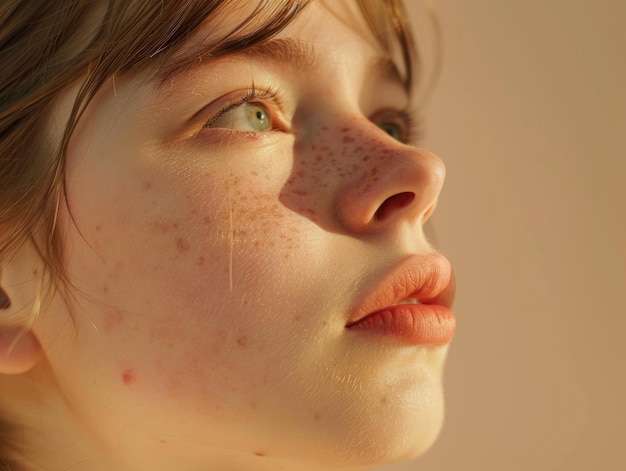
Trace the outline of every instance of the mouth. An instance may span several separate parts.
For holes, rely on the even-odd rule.
[[[346,327],[350,331],[365,334],[370,338],[388,338],[410,345],[444,345],[451,342],[456,328],[456,319],[450,308],[454,295],[454,278],[451,266],[446,258],[438,254],[414,255],[402,261],[379,279],[354,308]]]
[[[410,297],[397,303],[394,304],[396,305],[409,305],[422,304],[417,298],[413,297]]]

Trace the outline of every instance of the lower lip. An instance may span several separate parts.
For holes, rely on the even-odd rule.
[[[455,316],[447,307],[439,305],[415,304],[402,304],[389,307],[371,314],[359,321],[347,327],[353,331],[361,331],[379,337],[392,338],[403,343],[411,345],[445,345],[452,341],[456,326]]]

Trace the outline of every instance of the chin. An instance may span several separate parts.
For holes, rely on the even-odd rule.
[[[440,433],[443,423],[443,399],[440,391],[422,394],[418,397],[398,399],[396,403],[381,404],[379,410],[363,416],[341,437],[335,435],[336,445],[334,452],[340,454],[334,456],[345,467],[364,468],[410,460],[422,455],[434,444]]]

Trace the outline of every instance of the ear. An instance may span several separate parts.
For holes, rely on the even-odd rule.
[[[17,257],[0,266],[0,374],[19,374],[27,371],[34,367],[42,356],[42,349],[38,340],[31,328],[32,322],[33,302],[37,294],[38,283],[33,273],[33,263],[26,263]]]
[[[0,325],[0,374],[20,374],[30,370],[37,364],[42,355],[42,350],[38,340],[32,330],[24,328]]]

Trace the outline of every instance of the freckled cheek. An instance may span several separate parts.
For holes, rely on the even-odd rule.
[[[106,300],[97,322],[104,332],[122,332],[123,342],[145,342],[140,351],[154,352],[150,357],[135,360],[130,356],[118,366],[119,385],[128,388],[147,388],[171,396],[196,392],[211,398],[210,405],[218,404],[242,384],[242,376],[249,388],[261,388],[274,367],[266,362],[255,363],[256,359],[266,357],[271,340],[263,329],[280,330],[280,325],[268,323],[278,306],[274,304],[279,286],[296,268],[283,274],[273,266],[285,266],[285,260],[297,264],[304,245],[302,219],[287,210],[277,199],[277,194],[260,193],[259,186],[237,180],[218,197],[207,198],[203,195],[190,193],[166,205],[158,202],[158,209],[141,217],[132,217],[128,229],[129,238],[110,238],[121,246],[111,247],[103,266],[102,295]],[[103,249],[107,246],[104,234],[98,241]],[[103,223],[98,231],[107,231]]]

